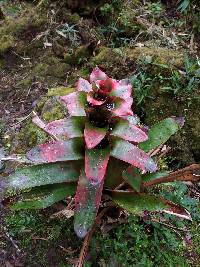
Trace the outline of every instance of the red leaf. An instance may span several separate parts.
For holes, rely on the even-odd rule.
[[[115,105],[116,105],[112,111],[116,116],[124,116],[133,115],[133,111],[131,109],[132,103],[133,101],[131,97],[125,100],[119,100],[119,99],[115,101]]]
[[[122,84],[119,83],[121,82],[119,82],[112,91],[110,95],[113,96],[119,97],[125,100],[131,97],[132,89],[132,85],[130,84],[126,85]]]
[[[149,157],[149,155],[142,150],[141,150],[136,146],[126,141],[119,139],[118,139],[114,141],[114,144],[111,153],[112,156],[119,159],[129,163],[130,164],[145,171],[154,172],[157,170],[157,166],[155,162]]]
[[[77,83],[77,90],[80,91],[88,92],[92,91],[92,84],[91,84],[86,80],[82,78],[79,78],[78,82]]]
[[[99,208],[103,187],[104,180],[103,180],[99,183],[95,185],[92,185],[86,177],[84,172],[82,172],[79,178],[79,180],[75,197],[75,206],[74,227],[75,231],[78,237],[83,238],[84,238],[91,228],[94,222],[97,213]]]
[[[76,160],[81,159],[84,157],[83,156],[80,150],[81,150],[83,144],[81,139],[75,138],[77,139],[72,139],[65,141],[54,141],[40,145],[32,149],[26,154],[28,159],[32,161],[33,162],[39,163],[52,162],[64,161],[69,160]]]
[[[89,102],[91,104],[95,106],[99,106],[105,103],[106,102],[106,98],[105,100],[98,100],[93,97],[93,93],[89,94],[87,94],[87,102]]]
[[[118,81],[115,81],[117,80],[110,78],[108,78],[104,80],[100,80],[96,82],[96,83],[101,91],[104,92],[109,93],[115,89],[115,87],[116,89],[118,85]]]
[[[139,143],[140,142],[146,141],[148,138],[147,134],[138,127],[133,124],[132,124],[126,120],[120,120],[116,125],[111,133],[111,135],[117,136],[128,141]]]
[[[96,68],[95,67],[90,75],[90,82],[94,82],[98,80],[105,80],[108,76],[102,71],[97,67]]]
[[[60,138],[71,139],[69,138],[82,137],[83,135],[83,124],[84,122],[82,117],[72,117],[70,118],[53,121],[49,123],[45,126],[45,131]]]
[[[98,145],[103,139],[106,135],[108,129],[106,128],[101,128],[93,126],[89,123],[86,123],[85,126],[84,132],[84,136],[87,148],[91,149]]]
[[[85,155],[85,168],[86,176],[92,185],[93,184],[97,184],[101,182],[104,178],[106,171],[107,166],[110,155],[110,149],[108,148],[104,148],[106,149],[98,149],[86,150]]]
[[[60,99],[66,107],[68,111],[71,116],[86,116],[85,110],[84,110],[86,103],[86,96],[85,92],[74,92],[65,96],[61,96]]]

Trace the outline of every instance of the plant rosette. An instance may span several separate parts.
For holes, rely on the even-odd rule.
[[[192,219],[187,210],[180,206],[155,195],[148,194],[145,188],[151,180],[154,184],[167,181],[169,173],[158,172],[157,164],[151,157],[150,152],[161,146],[184,125],[184,119],[175,117],[167,118],[148,129],[141,124],[139,119],[132,111],[133,100],[132,95],[132,86],[128,79],[116,80],[109,77],[97,67],[91,73],[89,81],[81,78],[77,82],[75,91],[59,98],[60,101],[68,111],[69,117],[47,123],[41,120],[36,114],[33,118],[33,122],[51,136],[53,140],[33,148],[24,155],[12,155],[8,158],[2,156],[1,160],[15,160],[28,165],[18,169],[1,182],[1,199],[10,194],[16,194],[20,192],[20,198],[11,207],[15,209],[35,209],[45,208],[74,194],[75,205],[74,228],[77,235],[82,238],[90,231],[99,209],[103,192],[110,196],[114,203],[132,213],[140,215],[145,211],[159,211],[173,214],[186,219]],[[123,181],[125,185],[124,190],[115,190]]]

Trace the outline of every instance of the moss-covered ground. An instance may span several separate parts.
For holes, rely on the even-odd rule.
[[[53,0],[20,1],[2,0],[0,5],[0,145],[10,152],[22,153],[36,144],[42,143],[49,137],[30,122],[30,115],[33,109],[46,121],[63,118],[66,114],[57,100],[57,96],[73,91],[74,84],[78,77],[86,78],[94,66],[98,66],[115,78],[130,78],[134,87],[134,108],[144,123],[150,126],[161,119],[170,116],[184,116],[186,120],[183,130],[170,140],[171,151],[162,162],[165,167],[173,170],[200,161],[200,121],[199,117],[200,101],[200,13],[198,1],[193,0],[172,1],[112,0],[108,1],[76,0]],[[156,266],[160,267],[165,266],[200,266],[199,209],[199,185],[188,186],[177,184],[174,188],[168,186],[158,189],[160,193],[188,208],[192,215],[193,222],[178,221],[171,217],[166,217],[161,221],[141,220],[133,216],[123,219],[113,219],[113,214],[105,216],[101,225],[93,236],[90,246],[90,250],[85,266],[100,266],[104,267],[119,266]],[[9,211],[1,205],[0,252],[0,266],[16,266],[39,267],[46,266],[59,267],[74,266],[83,243],[74,235],[72,219],[51,219],[50,216],[57,211],[57,206],[40,211]]]

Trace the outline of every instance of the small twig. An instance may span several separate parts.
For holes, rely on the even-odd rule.
[[[16,243],[7,231],[6,227],[2,226],[3,229],[5,234],[10,241],[13,245],[19,254],[21,251]]]
[[[126,183],[127,182],[122,182],[121,184],[117,186],[114,190],[118,190],[123,187]]]
[[[33,240],[39,240],[48,241],[48,238],[44,238],[35,236],[36,237],[32,237]]]
[[[144,188],[145,187],[149,187],[159,183],[169,182],[178,181],[189,181],[194,182],[200,180],[200,175],[196,174],[196,172],[200,171],[200,164],[193,164],[180,170],[176,171],[172,173],[167,176],[163,177],[147,182],[143,183]]]
[[[33,111],[26,116],[20,119],[19,120],[18,122],[10,126],[13,127],[19,125],[21,123],[26,120],[30,117],[32,116],[33,112]]]
[[[64,252],[68,254],[72,254],[76,252],[78,250],[73,250],[67,249],[64,247],[60,245],[59,246]]]
[[[188,230],[187,229],[179,228],[176,227],[168,224],[160,221],[160,220],[153,218],[151,219],[149,219],[153,222],[159,223],[165,226],[174,230],[186,232],[188,232]]]
[[[46,125],[43,120],[42,121],[34,110],[32,113],[33,115],[32,122],[36,125],[41,129],[44,131],[54,139],[54,140],[59,141],[59,138],[55,135],[51,133],[48,131],[47,132]]]

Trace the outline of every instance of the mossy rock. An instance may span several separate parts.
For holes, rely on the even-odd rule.
[[[155,48],[156,47],[137,47],[135,48],[127,48],[123,49],[123,53],[125,53],[126,57],[130,60],[136,61],[141,60],[145,60],[148,56],[148,59],[155,63],[163,65],[170,66],[180,67],[183,65],[183,61],[184,55],[182,51],[175,51],[171,49],[159,47]]]
[[[75,53],[69,54],[71,53],[67,53],[64,55],[64,59],[67,64],[75,65],[77,64],[79,65],[87,61],[87,60],[91,55],[89,48],[89,46],[88,45],[84,45],[79,47],[73,52]]]
[[[37,77],[43,77],[50,76],[58,78],[64,78],[71,67],[67,64],[62,61],[62,60],[55,57],[51,55],[46,55],[46,57],[34,67],[33,72]]]
[[[66,117],[67,116],[67,112],[65,108],[58,102],[56,97],[51,97],[53,98],[48,99],[45,103],[42,109],[41,114],[41,118],[48,122],[55,120],[62,119]]]
[[[101,47],[96,55],[90,61],[91,64],[96,65],[102,65],[106,68],[108,68],[116,64],[118,65],[123,63],[123,51],[118,48],[113,49],[111,48],[105,47]]]
[[[47,95],[48,96],[50,97],[55,96],[62,96],[66,95],[75,91],[75,88],[71,87],[67,87],[61,86],[60,87],[52,88],[49,89]]]
[[[41,129],[37,126],[30,121],[32,120],[28,120],[23,126],[21,130],[14,136],[12,152],[14,153],[21,154],[25,153],[30,149],[35,146],[39,144],[41,144],[45,142],[49,139],[48,135]]]
[[[47,19],[45,15],[39,12],[39,10],[35,8],[31,8],[29,5],[29,8],[25,9],[19,16],[20,17],[7,17],[3,22],[1,25],[0,30],[0,55],[7,51],[8,49],[12,48],[17,47],[16,44],[21,40],[25,40],[23,47],[23,48],[19,49],[18,47],[19,52],[24,52],[28,46],[28,48],[30,48],[27,44],[27,39],[33,39],[35,35],[36,37],[37,31],[41,31],[41,29],[46,26],[45,25]]]
[[[6,52],[11,48],[14,46],[14,39],[12,35],[3,35],[0,39],[0,55],[4,54]]]
[[[142,108],[146,111],[144,115],[144,120],[147,125],[151,126],[155,123],[167,117],[176,116],[181,116],[185,117],[185,124],[183,128],[175,135],[170,139],[170,144],[173,148],[172,154],[181,165],[184,166],[198,161],[200,156],[200,124],[198,119],[199,115],[200,103],[196,98],[190,98],[191,103],[189,107],[187,107],[188,103],[188,99],[187,96],[178,98],[180,97],[175,96],[171,93],[163,93],[155,89],[155,97],[149,98],[145,101]]]
[[[99,51],[96,56],[92,58],[91,63],[98,64],[96,65],[103,64],[108,67],[111,65],[115,64],[119,64],[125,61],[130,60],[136,62],[140,60],[144,60],[147,59],[155,63],[162,64],[168,66],[174,66],[179,67],[183,65],[183,55],[184,54],[179,51],[174,51],[170,49],[162,48],[150,48],[146,47],[126,48],[114,48],[114,49],[106,47],[101,47]]]

